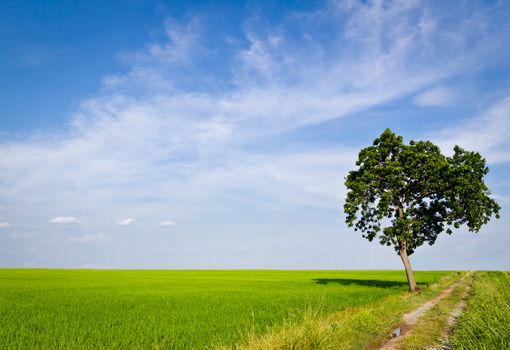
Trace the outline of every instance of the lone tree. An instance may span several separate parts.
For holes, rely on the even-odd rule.
[[[470,231],[478,232],[482,225],[487,223],[493,214],[499,219],[500,206],[489,196],[490,192],[482,179],[489,171],[484,158],[477,152],[466,151],[455,145],[453,157],[445,157],[438,147],[429,141],[412,141],[408,144],[403,144],[403,138],[386,129],[371,145],[361,150],[356,163],[358,169],[349,172],[345,184],[348,190],[344,210],[347,215],[346,220],[347,225],[361,231],[364,237],[370,241],[377,237],[382,245],[392,246],[400,256],[405,268],[410,291],[418,290],[408,257],[418,247],[426,242],[432,246],[445,227],[448,234],[452,234],[452,229],[466,224]]]

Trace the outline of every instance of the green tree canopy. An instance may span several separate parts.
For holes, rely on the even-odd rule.
[[[344,207],[347,225],[361,231],[364,237],[371,241],[376,237],[382,245],[393,246],[401,257],[405,267],[411,291],[417,290],[408,257],[418,247],[425,243],[433,245],[440,233],[444,231],[451,235],[453,229],[465,224],[471,231],[478,232],[482,225],[487,223],[494,214],[499,219],[499,205],[490,196],[490,192],[484,181],[484,177],[489,171],[484,158],[477,152],[466,151],[455,145],[453,157],[445,157],[438,147],[429,141],[412,141],[408,144],[403,144],[403,138],[386,129],[371,145],[361,150],[356,163],[358,169],[349,172],[345,182],[348,191]]]

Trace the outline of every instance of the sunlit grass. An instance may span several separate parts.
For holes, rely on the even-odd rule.
[[[4,269],[0,271],[0,348],[115,348],[119,349],[134,348],[197,349],[246,342],[249,336],[264,334],[285,323],[299,323],[306,319],[307,310],[315,310],[315,317],[320,318],[347,308],[369,305],[391,295],[405,294],[407,290],[404,273],[400,271],[173,271],[71,270],[46,270]],[[447,272],[416,272],[418,283],[430,283],[444,276]]]
[[[434,297],[461,277],[461,273],[450,273],[438,282],[424,289],[419,293],[393,294],[366,305],[351,307],[322,317],[313,312],[306,313],[303,322],[288,322],[283,325],[275,327],[272,331],[262,335],[251,334],[247,344],[238,344],[234,347],[238,350],[300,350],[319,349],[323,350],[360,349],[376,349],[388,340],[388,337],[400,321],[404,313],[408,312],[418,307],[428,300]]]
[[[510,276],[508,272],[476,272],[475,278],[468,301],[468,305],[464,313],[460,317],[458,326],[454,331],[451,341],[453,349],[510,349]]]

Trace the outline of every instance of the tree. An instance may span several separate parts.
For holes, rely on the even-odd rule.
[[[350,171],[345,182],[348,191],[344,207],[347,225],[361,231],[363,237],[371,241],[377,238],[381,244],[394,247],[404,264],[410,291],[418,291],[408,257],[420,246],[425,243],[433,245],[441,232],[452,233],[452,228],[458,228],[465,223],[470,231],[478,232],[482,225],[487,223],[494,214],[498,219],[500,207],[490,196],[490,192],[484,181],[484,177],[489,171],[484,158],[477,152],[466,151],[455,145],[453,157],[445,157],[438,147],[429,141],[412,141],[408,144],[403,144],[403,138],[386,129],[380,136],[374,140],[373,145],[362,149],[356,162],[357,170]]]

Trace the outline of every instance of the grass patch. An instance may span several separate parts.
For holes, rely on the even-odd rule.
[[[402,293],[391,295],[371,304],[353,307],[322,317],[319,312],[309,311],[302,322],[288,322],[281,326],[275,327],[269,332],[263,335],[249,334],[247,342],[231,347],[222,347],[222,349],[234,348],[240,350],[276,350],[321,349],[364,349],[368,347],[374,347],[383,342],[391,331],[400,320],[403,314],[417,307],[427,300],[438,294],[461,277],[461,273],[451,273],[436,284],[424,289],[420,293],[414,294]]]
[[[454,349],[510,349],[510,276],[508,272],[477,272],[472,286],[467,308],[460,318],[458,325],[451,338],[451,344]]]
[[[401,271],[167,271],[4,269],[0,269],[0,348],[25,349],[95,349],[99,348],[118,349],[201,349],[237,343],[242,343],[278,328],[285,328],[289,325],[303,324],[310,320],[322,319],[339,310],[345,310],[346,314],[392,296],[406,294],[407,287],[405,274]],[[424,286],[441,278],[447,272],[416,272],[416,280]],[[319,332],[312,342],[322,342],[319,338],[325,332]],[[362,317],[352,322],[366,323]],[[341,320],[335,327],[341,327]]]

